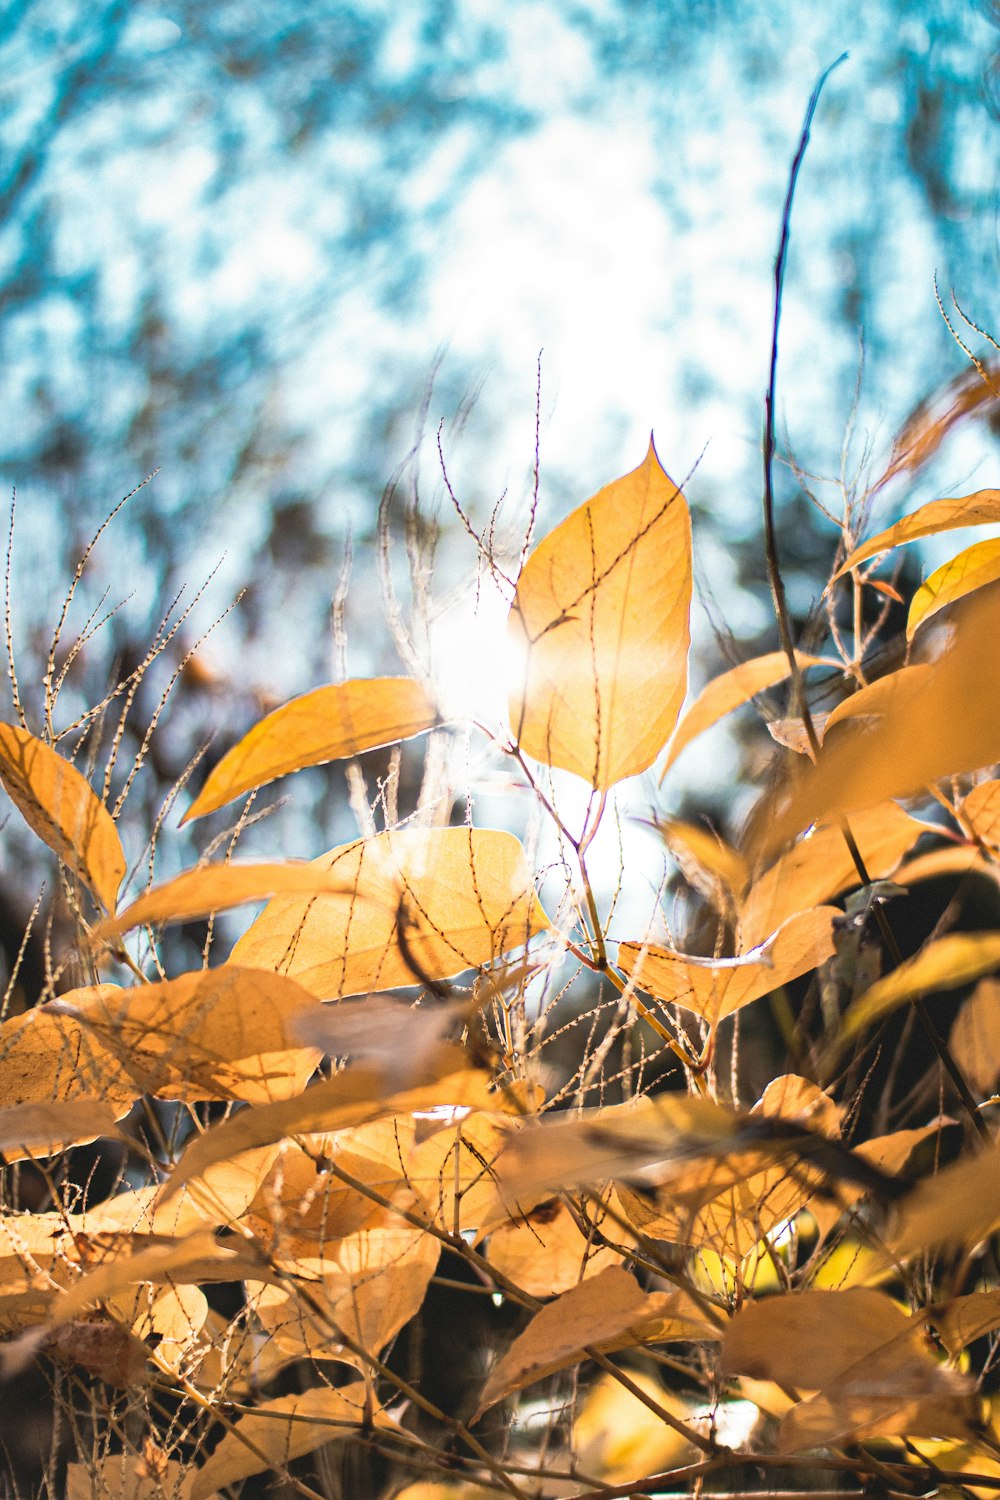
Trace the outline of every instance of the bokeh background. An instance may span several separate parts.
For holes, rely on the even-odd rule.
[[[66,721],[141,657],[180,590],[180,611],[212,579],[143,686],[133,722],[146,722],[182,653],[244,591],[180,681],[149,760],[162,786],[179,776],[194,746],[213,730],[220,750],[268,706],[343,671],[329,617],[348,549],[355,559],[345,612],[348,672],[399,670],[375,578],[375,518],[387,482],[419,492],[444,592],[471,575],[475,555],[443,491],[435,442],[439,423],[454,491],[478,526],[504,492],[514,528],[531,492],[538,396],[541,527],[641,460],[651,428],[668,471],[690,480],[702,605],[694,623],[707,672],[717,636],[733,632],[747,653],[774,645],[760,543],[760,432],[770,333],[772,268],[785,185],[806,102],[819,70],[847,50],[821,101],[796,203],[784,312],[778,414],[782,445],[808,473],[834,480],[869,456],[876,471],[908,411],[967,365],[935,305],[935,281],[985,328],[996,317],[1000,12],[990,4],[766,0],[362,0],[293,6],[285,0],[9,0],[0,11],[0,483],[18,494],[13,553],[13,629],[25,698],[36,705],[50,636],[76,558],[115,502],[154,469],[159,471],[115,520],[87,567],[61,653],[90,616],[116,611],[80,652],[62,700]],[[819,592],[835,538],[782,468],[783,552],[792,604],[801,617]],[[879,521],[934,494],[988,482],[996,444],[983,425],[949,441],[913,487],[884,495]],[[477,636],[467,622],[435,637],[445,686],[484,675]],[[724,749],[685,768],[692,795],[723,797],[733,769]]]

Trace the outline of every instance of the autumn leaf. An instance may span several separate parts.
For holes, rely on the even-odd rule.
[[[992,539],[975,544],[932,573],[916,593],[910,603],[906,628],[906,638],[911,641],[919,626],[931,618],[941,609],[974,590],[996,581],[1000,576],[1000,540]]]
[[[0,1022],[0,1107],[5,1113],[71,1101],[100,1099],[118,1119],[127,1113],[142,1092],[118,1057],[71,1016],[54,1014],[38,1007]],[[107,993],[109,1005],[120,992],[116,986],[99,987]],[[71,1008],[76,991],[69,991],[61,998]]]
[[[469,968],[487,964],[550,925],[532,889],[532,875],[519,840],[509,833],[486,828],[402,828],[338,847],[312,863],[318,882],[324,877],[337,893],[319,893],[307,902],[280,897],[271,902],[232,949],[231,962],[248,967],[281,970],[323,1000],[447,978]]]
[[[70,1101],[21,1104],[13,1108],[0,1108],[0,1151],[6,1156],[29,1149],[39,1155],[48,1155],[74,1144],[84,1143],[102,1136],[113,1136],[117,1134],[115,1115],[104,1100],[78,1098]]]
[[[983,1240],[1000,1222],[1000,1147],[995,1142],[942,1169],[932,1177],[921,1180],[900,1206],[897,1224],[888,1242],[893,1258],[902,1259],[916,1252],[944,1246],[971,1247]]]
[[[119,834],[110,813],[78,770],[51,748],[18,725],[0,724],[0,780],[32,831],[75,872],[105,909],[112,913],[126,869],[126,861]]]
[[[691,589],[690,522],[685,498],[662,469],[651,441],[645,460],[637,469],[599,491],[543,540],[523,566],[507,632],[519,676],[508,696],[513,735],[523,752],[546,765],[572,771],[600,790],[649,768],[673,731],[686,689]]]
[[[135,1454],[110,1454],[101,1458],[92,1454],[86,1463],[72,1462],[66,1466],[64,1500],[93,1500],[96,1495],[102,1500],[162,1500],[163,1496],[181,1495],[186,1470],[179,1460],[164,1457],[154,1470],[142,1456]]]
[[[987,932],[968,934],[950,934],[930,942],[915,956],[905,961],[865,992],[844,1016],[842,1035],[846,1040],[904,1003],[928,992],[953,989],[980,977],[1000,965],[1000,934]]]
[[[547,1200],[521,1218],[496,1227],[489,1237],[488,1256],[490,1263],[529,1296],[547,1297],[562,1293],[618,1263],[619,1253],[585,1236],[567,1207],[556,1200]]]
[[[421,684],[409,678],[377,678],[321,687],[290,701],[261,720],[227,753],[211,773],[181,822],[187,822],[215,811],[244,792],[301,769],[339,759],[413,737],[434,727],[438,720],[436,707]]]
[[[691,824],[678,819],[663,819],[648,824],[660,837],[689,883],[718,908],[727,909],[738,901],[749,883],[749,871],[741,855],[710,828]]]
[[[668,749],[663,775],[691,742],[723,717],[761,693],[787,679],[790,674],[788,657],[784,651],[776,651],[749,660],[721,674],[709,682],[678,723]],[[815,666],[842,668],[840,661],[798,652],[796,658],[800,671]]]
[[[987,779],[974,786],[959,804],[962,818],[970,825],[978,839],[993,846],[1000,846],[1000,780]]]
[[[190,1490],[190,1500],[209,1500],[214,1494],[250,1476],[272,1469],[284,1469],[290,1462],[334,1440],[345,1438],[360,1428],[394,1429],[395,1425],[383,1411],[363,1380],[335,1388],[320,1386],[297,1395],[283,1396],[261,1403],[256,1410],[237,1419],[196,1474]]]
[[[956,1063],[971,1087],[984,1093],[993,1088],[1000,1076],[1000,979],[981,979],[958,1013],[950,1031],[949,1046]]]
[[[641,1343],[655,1326],[657,1339],[674,1341],[712,1336],[714,1332],[684,1293],[643,1293],[635,1279],[617,1265],[569,1290],[538,1312],[494,1367],[483,1390],[474,1420],[503,1397],[585,1357],[588,1346],[603,1351]]]
[[[851,553],[833,576],[834,582],[869,558],[914,540],[959,528],[1000,522],[1000,490],[985,489],[964,497],[950,497],[930,502],[865,542]]]

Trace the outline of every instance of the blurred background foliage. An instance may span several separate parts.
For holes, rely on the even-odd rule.
[[[397,470],[420,491],[443,585],[469,577],[475,557],[443,495],[433,437],[440,421],[456,493],[480,524],[505,490],[516,512],[531,488],[539,349],[542,526],[641,458],[650,428],[673,476],[689,474],[705,617],[697,624],[709,668],[714,631],[766,649],[774,643],[759,538],[759,440],[769,338],[773,255],[789,163],[814,76],[844,48],[852,55],[825,92],[797,202],[785,305],[779,411],[784,447],[808,473],[837,479],[853,410],[848,477],[867,452],[886,458],[893,433],[914,404],[966,367],[934,304],[934,274],[987,327],[996,307],[1000,13],[964,0],[802,6],[791,0],[433,0],[322,0],[298,9],[278,0],[10,0],[0,10],[0,480],[19,495],[13,559],[14,634],[29,713],[36,716],[48,641],[74,561],[117,499],[155,469],[94,552],[56,658],[63,659],[90,608],[119,609],[78,654],[62,700],[63,726],[141,660],[178,591],[182,609],[217,565],[211,584],[144,678],[125,735],[133,751],[183,655],[242,589],[240,600],[180,679],[154,745],[148,818],[211,728],[233,740],[262,710],[338,671],[328,611],[350,545],[355,567],[346,610],[349,672],[399,669],[378,596],[373,546],[380,495]],[[816,598],[837,536],[782,472],[786,582],[800,618]],[[979,429],[974,443],[951,438],[914,489],[884,497],[884,512],[984,479],[994,449]],[[721,795],[719,764],[686,772],[699,795]],[[314,820],[341,820],[315,777]]]

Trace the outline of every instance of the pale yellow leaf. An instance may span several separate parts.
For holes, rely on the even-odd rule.
[[[722,961],[699,960],[653,945],[625,942],[619,944],[618,963],[625,974],[658,1000],[679,1005],[705,1018],[713,1026],[729,1015],[817,967],[834,952],[832,920],[840,914],[836,908],[825,906],[793,915],[762,944],[734,960]]]
[[[960,809],[962,816],[971,826],[979,839],[992,846],[1000,846],[1000,779],[987,779],[976,785],[961,802]]]
[[[666,1332],[658,1332],[659,1339],[699,1339],[704,1336],[704,1320],[691,1312],[692,1303],[680,1293],[644,1294],[635,1279],[619,1266],[607,1268],[597,1276],[578,1285],[541,1309],[495,1365],[482,1393],[476,1417],[498,1401],[549,1374],[585,1359],[587,1346],[603,1351],[642,1342],[651,1325],[668,1323],[675,1308],[683,1310]]]
[[[541,542],[521,572],[507,631],[518,676],[508,698],[513,735],[524,753],[545,764],[574,772],[600,790],[649,768],[673,731],[686,689],[692,572],[690,522],[685,498],[662,469],[651,441],[645,460],[636,470],[600,490]]]
[[[18,725],[0,724],[0,781],[32,830],[75,872],[106,910],[112,913],[127,865],[119,834],[111,815],[80,772],[49,746]]]
[[[345,1438],[365,1425],[391,1429],[395,1425],[382,1410],[363,1380],[338,1388],[318,1387],[297,1395],[284,1396],[261,1403],[255,1412],[236,1419],[233,1431],[226,1433],[197,1473],[190,1492],[190,1500],[208,1500],[218,1490],[234,1485],[248,1476],[286,1467],[291,1461],[335,1440]]]
[[[987,1236],[1000,1222],[1000,1147],[996,1142],[944,1168],[932,1177],[921,1180],[900,1205],[898,1223],[888,1242],[893,1255],[901,1259],[921,1250],[947,1246],[972,1248]]]
[[[64,1500],[166,1500],[182,1497],[185,1469],[179,1460],[164,1456],[152,1467],[145,1458],[135,1454],[116,1454],[103,1457],[91,1456],[87,1463],[72,1462],[66,1468]]]
[[[917,628],[941,609],[967,594],[1000,578],[1000,540],[994,539],[975,544],[932,573],[914,595],[910,604],[906,627],[906,638],[911,641]]]
[[[381,1095],[381,1074],[378,1070],[354,1068],[312,1085],[301,1097],[246,1108],[190,1141],[162,1189],[165,1198],[172,1197],[189,1179],[202,1178],[211,1167],[224,1163],[236,1153],[278,1141],[290,1135],[337,1131],[388,1116],[446,1108],[489,1108],[494,1102],[486,1072],[466,1068],[389,1098]]]
[[[81,1024],[67,1015],[52,1014],[36,1007],[0,1023],[0,1107],[6,1111],[29,1105],[100,1098],[118,1119],[127,1113],[142,1092],[119,1059]],[[113,985],[101,986],[111,1002],[121,992]],[[70,1005],[78,992],[72,990],[62,997]]]
[[[247,791],[295,771],[410,738],[432,728],[439,721],[435,705],[421,684],[409,678],[377,678],[321,687],[290,701],[261,720],[217,764],[181,822],[205,816]]]
[[[573,1429],[574,1449],[581,1472],[594,1475],[610,1486],[623,1486],[677,1466],[693,1452],[684,1437],[609,1374],[604,1373],[588,1385],[574,1416]],[[629,1380],[680,1421],[691,1416],[680,1398],[665,1390],[652,1374],[630,1368]]]
[[[949,1039],[950,1049],[957,1065],[971,1087],[983,1094],[993,1089],[1000,1075],[1000,980],[982,979],[964,1003],[953,1023]]]
[[[137,1339],[155,1342],[157,1362],[179,1373],[180,1362],[198,1342],[198,1337],[208,1317],[209,1309],[206,1296],[197,1286],[180,1284],[175,1286],[145,1284],[123,1290],[104,1299],[108,1311],[132,1332]]]
[[[400,829],[336,848],[312,863],[316,875],[338,889],[337,894],[318,894],[307,902],[279,897],[270,903],[234,947],[230,960],[238,965],[286,972],[319,998],[327,999],[445,978],[492,961],[550,925],[532,889],[532,873],[520,842],[505,831],[464,827]]]
[[[199,970],[171,980],[123,989],[101,986],[82,989],[53,1003],[48,1009],[75,1019],[96,1036],[102,1046],[119,1058],[140,1091],[175,1100],[236,1099],[259,1103],[299,1094],[322,1056],[320,1048],[301,1045],[292,1023],[319,1006],[313,997],[285,975],[224,965],[212,970]]]
[[[904,1003],[928,992],[953,989],[980,977],[1000,965],[1000,933],[987,932],[968,934],[950,934],[930,942],[915,956],[905,961],[875,984],[851,1006],[844,1017],[842,1035],[848,1038]]]
[[[693,740],[723,717],[761,693],[787,679],[790,674],[788,657],[784,651],[776,651],[751,659],[721,674],[709,682],[679,722],[670,743],[663,774]],[[816,665],[842,669],[842,662],[798,652],[795,657],[801,671]]]
[[[278,894],[312,897],[319,892],[345,892],[344,883],[335,875],[331,876],[314,862],[287,861],[273,863],[208,865],[198,866],[151,890],[131,904],[117,918],[100,923],[93,932],[95,942],[113,943],[125,932],[137,926],[198,920],[239,905],[263,900]]]
[[[675,819],[667,819],[650,824],[660,836],[689,883],[717,907],[726,906],[739,899],[749,882],[749,871],[741,855],[712,829]]]
[[[865,542],[852,552],[834,575],[835,581],[866,560],[905,543],[953,529],[1000,522],[1000,490],[985,489],[964,497],[950,497],[930,502]]]
[[[818,906],[859,883],[856,865],[840,826],[827,824],[811,830],[753,882],[740,910],[740,939],[744,950],[760,943],[795,913]],[[926,830],[926,825],[914,819],[891,800],[860,813],[850,819],[850,830],[872,880],[882,880],[892,874],[903,857]]]

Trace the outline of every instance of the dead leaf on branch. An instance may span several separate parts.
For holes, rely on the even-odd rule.
[[[127,865],[119,834],[111,815],[80,772],[49,746],[18,725],[0,724],[0,781],[32,830],[87,886],[106,911],[113,912]]]
[[[519,674],[508,695],[512,732],[522,751],[543,764],[571,771],[601,790],[650,767],[674,729],[686,689],[692,571],[690,521],[685,498],[661,467],[651,440],[645,460],[637,469],[599,491],[539,543],[522,570],[508,624],[508,636]]]
[[[339,759],[407,739],[431,729],[439,722],[436,707],[421,684],[409,678],[380,678],[368,680],[357,679],[316,689],[288,702],[261,720],[223,757],[182,819],[182,824],[211,813],[243,793],[301,769]]]

